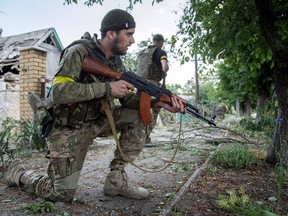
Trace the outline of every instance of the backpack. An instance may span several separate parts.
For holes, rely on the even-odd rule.
[[[151,78],[150,72],[150,68],[153,63],[152,58],[154,53],[157,48],[156,46],[149,46],[149,47],[141,51],[140,52],[138,55],[138,64],[136,72],[137,75],[141,76],[146,79]]]
[[[141,51],[138,55],[138,64],[136,72],[136,74],[146,79],[151,80],[158,82],[163,78],[163,73],[161,65],[160,67],[155,63],[153,61],[153,55],[155,51],[158,47],[154,45],[153,45]]]

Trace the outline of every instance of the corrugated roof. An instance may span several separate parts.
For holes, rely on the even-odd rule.
[[[64,48],[54,28],[46,28],[48,29],[44,29],[35,31],[12,36],[2,37],[0,39],[0,62],[6,61],[8,60],[17,59],[19,56],[19,51],[24,49],[28,49],[33,47],[36,48],[40,48],[41,43],[51,36],[52,37],[55,44],[58,48],[60,51]]]

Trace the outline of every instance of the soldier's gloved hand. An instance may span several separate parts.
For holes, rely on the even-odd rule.
[[[121,98],[125,97],[129,90],[130,90],[134,91],[135,89],[133,85],[125,81],[121,80],[113,82],[110,82],[111,94],[113,96],[117,98]]]

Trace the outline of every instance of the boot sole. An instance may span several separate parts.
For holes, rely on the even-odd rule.
[[[108,192],[104,190],[104,195],[109,196],[119,196],[117,195],[132,199],[136,199],[138,200],[145,199],[149,197],[149,193],[147,196],[143,197],[129,196],[123,194],[118,192],[112,192],[110,191]]]

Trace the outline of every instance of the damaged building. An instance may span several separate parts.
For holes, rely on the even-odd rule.
[[[25,118],[31,118],[32,114],[29,105],[27,102],[27,94],[29,91],[39,95],[45,96],[45,92],[43,92],[43,86],[46,86],[47,82],[53,78],[57,68],[59,59],[63,46],[54,27],[16,35],[3,37],[3,29],[0,29],[0,106],[1,118],[2,120],[7,117],[11,117],[16,119]]]

